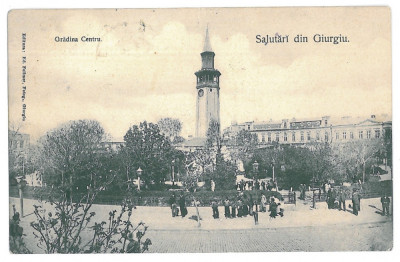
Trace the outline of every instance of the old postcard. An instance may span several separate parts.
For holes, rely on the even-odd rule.
[[[294,8],[220,8],[11,10],[8,15],[9,173],[9,248],[11,253],[198,253],[296,251],[390,251],[393,247],[391,10],[387,7],[298,7]]]

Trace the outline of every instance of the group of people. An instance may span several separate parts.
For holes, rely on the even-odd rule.
[[[328,209],[337,209],[341,210],[346,211],[346,202],[345,204],[346,199],[346,195],[345,191],[341,188],[338,190],[334,190],[336,189],[329,188],[327,192],[326,199],[326,201],[328,205]]]
[[[347,196],[345,191],[341,188],[337,189],[329,188],[327,191],[326,200],[328,207],[328,209],[337,209],[341,210],[346,211],[346,200]],[[360,210],[361,195],[359,191],[355,188],[353,188],[353,192],[351,196],[353,214],[357,216],[361,209]]]
[[[267,182],[267,183],[264,181],[254,180],[256,181],[246,181],[242,180],[236,184],[236,190],[241,192],[245,191],[254,190],[266,190],[270,191],[276,186],[270,181]]]
[[[179,215],[179,210],[181,214],[182,219],[183,218],[187,215],[188,212],[186,206],[186,201],[185,197],[183,193],[181,193],[178,200],[177,199],[175,195],[176,194],[172,194],[169,200],[170,208],[171,206],[172,217],[175,217]],[[178,207],[179,204],[179,209]]]
[[[225,218],[247,217],[249,215],[254,217],[255,224],[258,224],[258,212],[267,212],[267,206],[269,206],[268,210],[271,218],[276,218],[278,215],[282,217],[284,212],[283,205],[283,200],[282,202],[277,198],[272,197],[268,200],[263,193],[259,201],[253,199],[252,195],[248,195],[241,193],[236,199],[230,200],[227,196],[222,203],[224,207],[224,214]],[[219,205],[217,199],[214,199],[211,203],[212,210],[214,219],[219,219],[219,211],[218,209]]]

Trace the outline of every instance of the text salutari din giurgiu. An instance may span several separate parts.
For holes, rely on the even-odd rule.
[[[345,43],[350,42],[347,36],[344,36],[340,34],[335,36],[327,36],[323,34],[315,34],[311,37],[301,35],[303,34],[299,34],[294,37],[293,38],[293,42],[296,43],[305,43],[309,42],[309,38],[311,38],[313,42],[318,43],[330,43],[334,44]],[[256,35],[256,43],[264,44],[264,45],[276,43],[278,44],[281,43],[289,43],[289,35],[281,35],[277,33],[274,35]]]
[[[86,36],[76,37],[66,36],[68,37],[62,36],[56,36],[55,38],[54,36],[54,41],[57,42],[100,42],[102,41],[100,37],[90,37]]]

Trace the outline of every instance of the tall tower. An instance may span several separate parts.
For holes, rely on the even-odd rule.
[[[220,90],[219,83],[219,78],[221,74],[218,70],[214,68],[214,60],[215,54],[212,50],[209,38],[208,28],[207,26],[203,51],[201,54],[202,62],[202,68],[195,73],[197,80],[196,89],[197,93],[196,114],[196,137],[206,137],[209,126],[212,118],[220,124],[220,113],[219,90]]]

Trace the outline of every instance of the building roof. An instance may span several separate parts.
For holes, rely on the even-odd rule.
[[[208,27],[207,25],[205,38],[203,52],[213,52],[211,46],[209,38]]]
[[[178,147],[201,147],[205,146],[206,142],[206,138],[200,137],[196,137],[189,140],[187,140],[179,144],[178,143]]]

